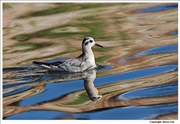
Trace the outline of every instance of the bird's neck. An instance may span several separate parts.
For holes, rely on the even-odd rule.
[[[95,61],[93,52],[91,48],[84,48],[82,52],[83,52],[83,53],[87,58],[92,65],[95,65]]]

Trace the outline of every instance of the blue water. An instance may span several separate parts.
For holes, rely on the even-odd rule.
[[[41,80],[39,79],[30,81],[23,79],[25,81],[21,82],[23,81],[17,81],[17,83],[13,84],[8,84],[3,82],[3,89],[15,87],[17,86],[30,84],[35,83]]]
[[[134,55],[134,57],[138,57],[148,55],[157,54],[164,53],[177,52],[178,50],[178,44],[172,44],[174,45],[161,46],[157,47],[144,51],[143,51],[139,53]]]
[[[63,96],[72,92],[78,91],[84,89],[83,80],[72,80],[74,81],[62,82],[55,82],[49,83],[46,85],[46,89],[45,92],[43,92],[34,96],[27,98],[19,102],[19,105],[24,106],[34,105],[62,97]],[[142,69],[137,70],[123,73],[116,74],[99,77],[97,77],[94,83],[95,83],[95,86],[98,86],[112,83],[121,81],[130,80],[147,77],[165,73],[173,71],[177,69],[179,65],[175,64],[170,64],[172,65],[166,65],[153,67]]]
[[[141,69],[128,72],[127,72],[116,74],[105,76],[100,77],[96,79],[97,83],[95,83],[96,85],[97,86],[111,83],[112,82],[117,82],[121,81],[130,80],[141,78],[152,76],[165,73],[173,71],[177,69],[178,67],[178,65],[177,64],[173,64],[171,65],[155,66],[153,67]]]
[[[167,4],[169,5],[164,5],[152,7],[144,9],[138,10],[136,11],[140,13],[154,12],[165,11],[166,10],[177,9],[178,8],[178,4]]]
[[[163,114],[171,112],[176,112],[178,111],[178,107],[177,103],[173,104],[164,105],[150,106],[145,106],[137,107],[139,106],[123,107],[115,108],[104,110],[102,110],[95,112],[76,114],[76,118],[81,117],[79,116],[83,115],[88,117],[88,119],[97,120],[113,120],[117,119],[124,120],[137,120],[144,119],[152,117]]]
[[[43,92],[34,96],[24,99],[25,100],[20,101],[19,105],[22,106],[34,105],[40,103],[46,102],[54,99],[59,98],[64,95],[69,93],[74,92],[78,90],[82,90],[84,89],[84,85],[82,80],[74,80],[76,81],[63,82],[57,83],[53,82],[55,83],[50,83],[46,85],[46,90]]]
[[[128,60],[134,59],[140,57],[148,55],[160,54],[165,53],[178,52],[178,44],[171,44],[173,45],[160,46],[156,47],[143,51],[136,54],[135,55],[120,59],[118,62],[120,63],[125,62]]]
[[[60,119],[64,117],[70,116],[74,118],[80,119],[101,120],[135,120],[146,119],[158,116],[159,115],[166,114],[172,112],[177,112],[178,110],[178,105],[179,104],[175,103],[174,104],[150,106],[145,106],[137,107],[139,106],[125,107],[121,107],[108,109],[91,112],[80,113],[74,114],[69,114],[62,112],[55,111],[41,110],[33,110],[13,115],[6,118],[8,120],[19,120],[17,119],[26,120],[43,120]]]
[[[8,74],[3,77],[3,89],[5,93],[3,94],[4,100],[9,96],[15,100],[15,103],[7,103],[10,101],[5,101],[5,108],[4,113],[9,112],[10,116],[6,117],[5,120],[47,120],[62,119],[67,117],[71,117],[76,119],[99,120],[133,120],[148,119],[156,117],[162,115],[170,113],[178,113],[178,102],[167,103],[165,102],[159,105],[135,106],[131,105],[114,107],[107,106],[108,101],[96,101],[90,101],[87,94],[80,99],[82,97],[78,97],[78,100],[89,100],[86,105],[91,105],[92,102],[96,103],[94,108],[92,105],[92,111],[86,111],[85,109],[87,106],[83,104],[84,109],[82,110],[83,112],[73,114],[54,110],[54,109],[49,110],[45,110],[41,105],[51,102],[55,103],[62,98],[69,94],[72,94],[76,92],[81,91],[85,92],[84,83],[82,78],[69,79],[61,73],[50,73],[40,68],[30,65],[27,67],[16,67],[3,69],[3,74]],[[150,81],[155,76],[160,76],[166,73],[174,72],[178,70],[178,62],[169,64],[171,61],[167,61],[167,65],[161,65],[161,62],[156,64],[160,66],[149,67],[147,68],[137,69],[132,67],[131,71],[125,72],[116,72],[119,68],[116,62],[115,74],[108,73],[108,70],[115,67],[108,65],[100,69],[94,82],[95,86],[103,86],[98,88],[100,92],[106,100],[106,96],[111,97],[108,100],[113,100],[127,102],[129,100],[136,99],[139,103],[138,98],[154,98],[154,100],[159,99],[155,97],[178,95],[178,82],[176,81],[171,83],[166,80],[169,84],[164,84],[156,86],[147,87],[144,85],[145,88],[136,89],[128,92],[121,94],[116,94],[116,97],[110,92],[105,91],[105,93],[101,92],[105,86],[108,90],[108,87],[103,85],[112,84],[117,87],[121,86],[118,84],[124,81],[129,81],[126,85],[130,85],[133,80],[149,77]],[[125,61],[132,59],[137,59],[144,56],[149,56],[146,58],[150,58],[152,54],[154,56],[158,53],[157,57],[164,57],[163,53],[172,53],[172,56],[174,52],[178,53],[178,44],[172,44],[173,45],[160,46],[149,49],[138,53],[123,59]],[[146,8],[135,11],[140,14],[144,13],[152,15],[158,12],[161,15],[162,10],[164,15],[167,12],[171,12],[175,13],[178,9],[178,3],[167,3],[164,5]],[[176,28],[170,31],[166,30],[168,35],[163,35],[163,39],[167,39],[166,36],[174,38],[178,35],[178,29]],[[31,95],[23,97],[22,99],[17,99],[14,95],[21,96],[21,92],[24,96],[28,90],[33,90]],[[53,62],[62,61],[68,58],[58,58],[56,59],[44,61],[49,63]],[[162,23],[162,17],[160,23],[167,24],[173,23],[178,21],[172,20],[165,19]],[[41,92],[35,92],[36,88],[39,85],[46,89]],[[37,107],[41,108],[43,110],[31,110]],[[138,26],[145,26],[141,19],[139,24],[143,24]],[[102,109],[98,109],[97,105],[102,105]],[[15,108],[14,111],[10,112],[11,107]],[[28,108],[29,111],[23,111],[24,108]],[[164,42],[157,39],[157,42]],[[111,61],[106,61],[112,63],[109,64],[115,64]],[[87,27],[90,31],[92,28]],[[126,47],[134,47],[132,46],[123,46]],[[104,76],[98,76],[99,75],[103,75],[108,74]],[[19,110],[24,112],[19,113]],[[178,15],[176,13],[174,17]],[[107,107],[103,108],[103,105]],[[169,40],[169,45],[171,42]],[[99,55],[101,54],[99,50]],[[13,114],[17,112],[18,114]],[[122,66],[123,64],[118,65]],[[157,23],[159,23],[157,19]],[[174,75],[175,77],[178,75]]]
[[[16,114],[12,116],[5,118],[8,120],[20,120],[18,119],[25,120],[47,120],[56,119],[57,117],[61,117],[65,115],[65,113],[61,112],[52,111],[44,110],[30,110],[32,111],[23,112],[19,114]]]
[[[129,99],[143,98],[152,97],[158,97],[163,96],[174,95],[178,94],[178,82],[173,83],[169,84],[168,84],[156,86],[145,88],[143,88],[127,92],[118,96],[117,99],[122,99],[120,100]]]
[[[178,30],[170,32],[170,34],[175,35],[179,34],[178,33]]]
[[[23,92],[30,89],[31,88],[33,87],[30,86],[24,86],[24,87],[11,91],[7,93],[3,94],[3,97],[11,96],[12,95]]]

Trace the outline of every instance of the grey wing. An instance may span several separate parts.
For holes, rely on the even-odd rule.
[[[83,59],[84,58],[76,58],[72,59],[68,59],[64,61],[55,62],[51,63],[38,62],[34,61],[33,64],[34,64],[41,67],[45,68],[51,71],[59,71],[74,72],[80,72],[85,70],[86,69],[85,62]]]
[[[70,59],[66,60],[62,63],[58,65],[58,67],[65,71],[72,72],[77,72],[84,71],[86,69],[85,62],[86,61],[82,61],[84,60],[77,58],[73,58],[75,59]]]
[[[63,61],[60,61],[51,63],[53,65],[57,66],[65,62]]]

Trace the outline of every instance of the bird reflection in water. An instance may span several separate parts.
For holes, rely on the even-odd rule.
[[[102,97],[103,96],[98,94],[98,90],[94,85],[94,81],[96,77],[96,72],[97,71],[93,70],[88,72],[87,73],[85,78],[83,78],[84,82],[84,86],[87,93],[89,97],[92,101],[100,100]]]
[[[88,95],[90,100],[95,101],[100,100],[102,97],[103,96],[98,94],[98,90],[95,86],[94,83],[96,76],[96,71],[97,73],[98,69],[93,69],[95,70],[83,71],[85,72],[71,73],[65,73],[59,72],[61,73],[55,72],[49,72],[50,76],[56,79],[60,79],[62,80],[63,78],[63,81],[76,80],[84,80],[84,87]],[[100,69],[102,68],[104,67],[100,67]]]

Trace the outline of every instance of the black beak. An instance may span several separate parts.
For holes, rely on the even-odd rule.
[[[96,43],[95,45],[102,48],[104,47]]]

